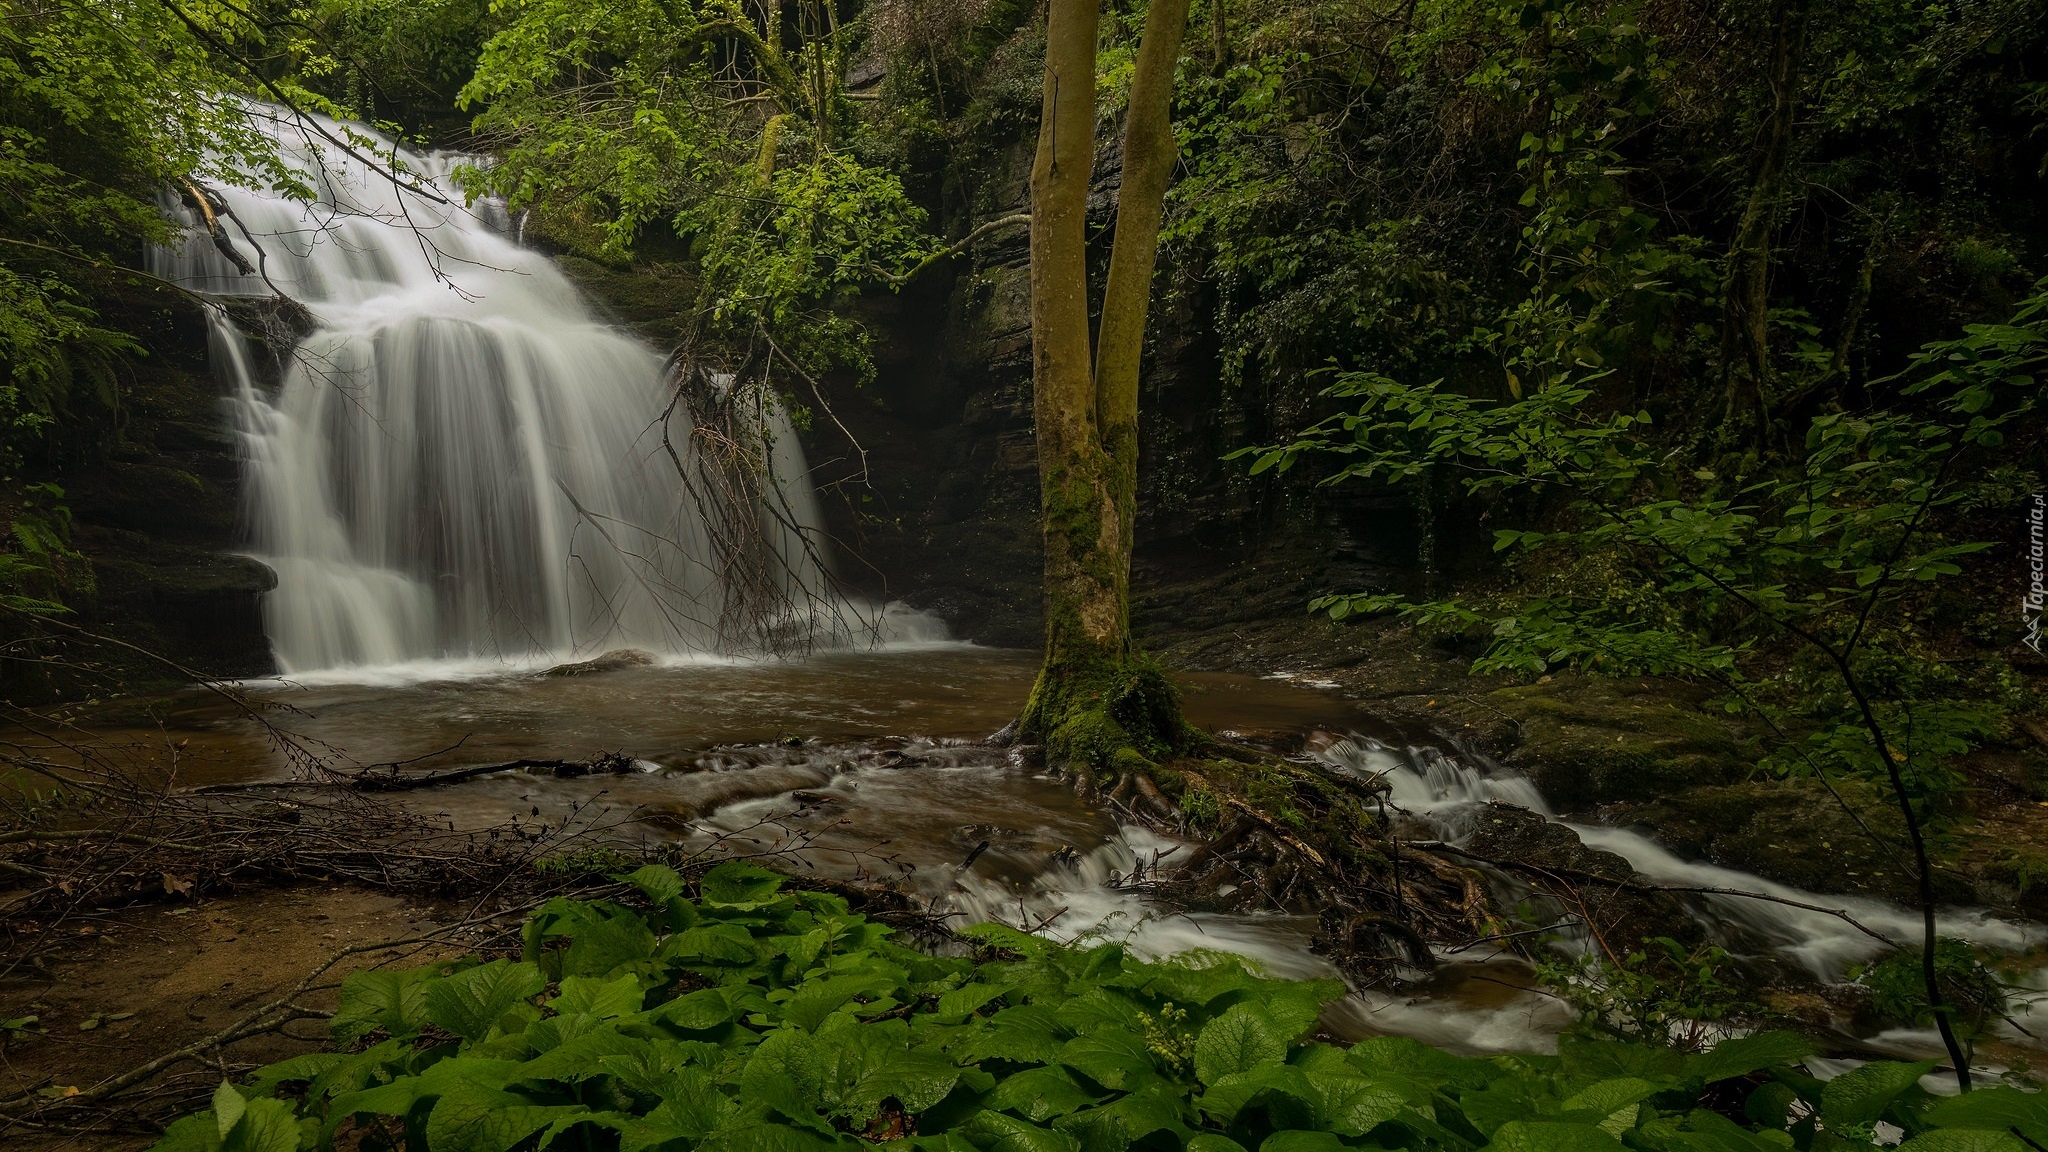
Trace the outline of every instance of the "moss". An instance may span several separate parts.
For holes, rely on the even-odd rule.
[[[1665,681],[1620,680],[1576,676],[1497,690],[1484,697],[1484,704],[1511,719],[1515,745],[1506,760],[1530,777],[1553,802],[1565,807],[1654,799],[1697,784],[1729,784],[1744,778],[1754,764],[1740,733],[1726,717],[1702,710],[1703,691]]]
[[[1177,692],[1163,670],[1141,655],[1119,662],[1099,657],[1071,655],[1049,661],[1041,671],[1019,728],[1042,741],[1050,764],[1096,776],[1118,776],[1132,772],[1154,772],[1159,763],[1184,748],[1192,732],[1182,719]]]

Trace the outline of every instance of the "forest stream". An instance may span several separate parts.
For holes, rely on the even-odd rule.
[[[118,779],[280,850],[220,870],[223,901],[251,874],[292,900],[349,904],[336,875],[288,858],[303,831],[339,840],[387,815],[371,856],[433,844],[501,869],[472,910],[498,895],[504,874],[544,878],[522,897],[614,887],[642,860],[695,884],[715,861],[756,861],[830,892],[892,899],[918,943],[954,956],[970,950],[952,931],[991,921],[1062,944],[1117,940],[1136,958],[1231,952],[1268,977],[1342,979],[1347,992],[1322,1006],[1320,1034],[1346,1041],[1401,1034],[1469,1057],[1551,1051],[1588,1016],[1570,981],[1667,932],[1713,960],[1730,996],[1756,996],[1755,1016],[1704,1008],[1694,1048],[1747,1031],[1768,1007],[1824,1050],[1803,1067],[1822,1078],[1866,1061],[1946,1059],[1942,1036],[1872,1011],[1859,966],[1918,947],[1922,911],[1867,894],[1818,894],[1678,853],[1606,795],[1547,795],[1462,729],[1386,712],[1310,672],[1161,670],[1123,643],[1116,678],[1070,693],[1066,722],[1031,728],[1042,655],[959,639],[942,612],[909,608],[889,580],[850,581],[861,550],[828,520],[804,437],[841,416],[764,325],[742,358],[657,349],[569,277],[503,200],[469,196],[490,156],[409,149],[355,126],[244,99],[240,107],[277,166],[272,175],[159,201],[187,234],[146,254],[151,277],[202,301],[211,366],[240,469],[240,557],[275,579],[257,602],[273,674],[235,674],[161,693],[23,711],[0,738],[38,777]],[[1938,933],[1994,959],[2014,986],[1962,1062],[1994,1077],[2048,1057],[2048,970],[2035,970],[2043,931],[2005,911],[1947,906]],[[139,905],[206,896],[170,866],[113,873]],[[56,847],[24,868],[66,899],[61,828],[19,837]],[[301,816],[301,800],[374,792],[382,810]],[[427,905],[454,892],[414,876],[381,889]],[[1134,700],[1170,717],[1151,731],[1113,709]],[[1579,892],[1604,889],[1610,934]],[[1415,891],[1453,910],[1418,917]]]
[[[268,193],[227,188],[222,205],[281,256],[258,285],[235,271],[197,225],[186,248],[151,257],[160,276],[233,299],[273,287],[311,310],[311,330],[285,348],[253,340],[221,310],[213,319],[214,363],[231,395],[247,468],[251,553],[278,574],[264,614],[281,676],[179,697],[142,726],[93,725],[97,738],[177,768],[178,785],[201,788],[288,780],[308,766],[425,775],[446,767],[613,758],[614,771],[564,777],[516,768],[399,794],[408,810],[460,833],[581,835],[578,844],[666,844],[759,858],[840,881],[886,880],[956,926],[995,919],[1066,941],[1104,935],[1152,957],[1203,948],[1238,953],[1285,977],[1337,974],[1311,947],[1317,920],[1283,894],[1228,911],[1184,911],[1151,895],[1193,844],[1118,805],[1085,803],[1067,779],[988,739],[1023,707],[1039,656],[946,641],[943,621],[844,594],[782,396],[729,374],[682,379],[678,404],[656,351],[605,322],[494,200],[463,210],[452,174],[472,156],[412,153],[379,140],[414,185],[382,175],[273,106],[251,105],[252,119],[318,196],[309,206]],[[1551,816],[1533,785],[1427,733],[1400,732],[1326,689],[1285,679],[1198,673],[1180,678],[1192,723],[1385,792],[1401,837],[1461,843],[1500,805]],[[1642,830],[1568,824],[1588,846],[1615,853],[1652,883],[1764,895],[1686,895],[1686,911],[1757,982],[1827,984],[1919,929],[1916,913],[1869,898],[1818,896],[1672,855]],[[1547,1049],[1572,1016],[1499,941],[1443,951],[1394,989],[1362,988],[1325,1015],[1340,1035],[1398,1032],[1469,1052]],[[1953,910],[1942,931],[1989,949],[2024,952],[2036,934],[1985,912]],[[1511,874],[1490,871],[1497,898],[1536,926],[1556,913]],[[1939,1051],[1931,1029],[1856,1036],[1868,1051],[1918,1057]],[[2028,1030],[2022,1008],[1996,1037],[2026,1043]]]
[[[1151,896],[1150,887],[1193,843],[1115,808],[1081,802],[1071,784],[986,741],[1020,708],[1037,668],[1037,654],[929,640],[788,661],[680,659],[601,669],[408,666],[239,683],[236,698],[197,690],[150,704],[147,722],[120,725],[118,704],[90,724],[107,755],[181,766],[177,783],[195,789],[293,779],[285,744],[319,754],[331,768],[428,776],[451,767],[519,761],[580,763],[607,752],[631,761],[615,773],[565,776],[513,768],[397,795],[409,810],[462,832],[565,835],[578,847],[682,847],[751,858],[837,881],[890,883],[956,926],[995,920],[1058,939],[1113,938],[1150,957],[1203,949],[1241,954],[1277,976],[1339,975],[1312,947],[1316,919],[1299,908],[1190,913]],[[1549,815],[1545,800],[1528,782],[1444,741],[1395,729],[1355,702],[1300,679],[1205,673],[1181,677],[1190,721],[1340,775],[1386,779],[1404,836],[1461,841],[1501,806]],[[1908,938],[1918,915],[1876,899],[1809,894],[1741,872],[1677,858],[1643,831],[1567,823],[1588,846],[1616,853],[1654,883],[1758,893],[1787,903],[1741,896],[1689,896],[1688,911],[1752,979],[1817,986],[1840,981],[1881,948],[1863,929]],[[1325,1027],[1350,1038],[1390,1032],[1471,1053],[1548,1050],[1572,1016],[1513,951],[1497,943],[1437,950],[1435,970],[1408,969],[1397,986],[1361,988],[1326,1011]],[[2039,942],[2038,932],[1978,910],[1949,910],[1942,931],[2000,951],[2023,952]],[[1833,1025],[1837,1042],[1867,1053],[1919,1058],[1939,1051],[1933,1030],[1860,1030],[1843,1017]],[[2020,1007],[1982,1049],[1989,1067],[2035,1046],[2048,1016]],[[20,735],[25,748],[56,756],[63,750]],[[1518,881],[1496,870],[1489,880],[1512,892]]]

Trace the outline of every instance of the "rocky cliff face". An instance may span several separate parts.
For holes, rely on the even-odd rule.
[[[18,704],[184,683],[195,673],[215,677],[261,676],[275,669],[261,623],[261,597],[275,582],[268,568],[237,553],[240,459],[223,394],[207,364],[204,320],[195,307],[174,299],[139,299],[128,309],[125,326],[146,348],[105,413],[71,422],[69,442],[52,445],[47,459],[30,462],[32,475],[61,486],[71,517],[71,543],[91,562],[92,586],[65,594],[73,610],[29,659],[11,661],[0,676],[0,689]]]
[[[807,443],[842,549],[842,573],[861,587],[946,616],[958,635],[990,644],[1032,646],[1039,641],[1038,477],[1032,424],[1030,294],[1026,228],[1012,226],[990,233],[966,253],[894,294],[871,293],[859,306],[876,344],[874,381],[829,380]],[[1229,452],[1270,437],[1272,397],[1225,386],[1211,300],[1161,267],[1141,388],[1141,455],[1135,621],[1148,644],[1227,629],[1236,621],[1298,615],[1316,592],[1398,582],[1415,557],[1414,518],[1405,502],[1354,499],[1341,509],[1301,485],[1251,478],[1244,463],[1223,460]],[[952,224],[953,234],[1028,209],[1029,147],[1020,139],[979,180],[977,205]],[[1105,265],[1118,179],[1117,151],[1105,141],[1090,204]]]

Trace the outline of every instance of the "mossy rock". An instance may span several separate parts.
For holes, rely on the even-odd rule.
[[[1490,726],[1512,743],[1503,760],[1532,779],[1552,804],[1564,810],[1615,802],[1650,800],[1694,785],[1731,783],[1745,777],[1753,762],[1738,731],[1728,718],[1701,709],[1702,690],[1670,681],[1573,677],[1497,690],[1483,697],[1480,704],[1509,722]]]

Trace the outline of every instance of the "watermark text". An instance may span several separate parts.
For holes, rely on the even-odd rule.
[[[2022,642],[2037,655],[2043,652],[2042,629],[2044,610],[2048,610],[2048,538],[2048,493],[2034,493],[2027,509],[2027,564],[2029,580],[2022,604],[2022,617],[2026,631]]]

